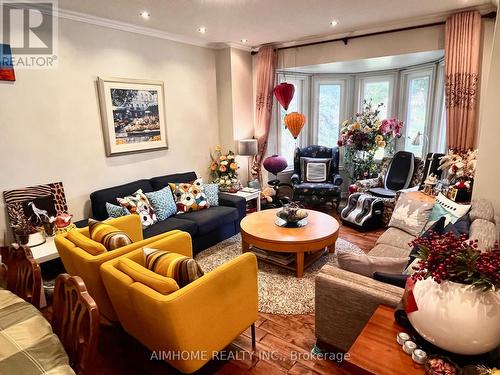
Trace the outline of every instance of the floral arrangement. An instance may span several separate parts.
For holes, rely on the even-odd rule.
[[[351,179],[356,180],[368,178],[376,173],[376,165],[373,159],[378,148],[385,148],[393,145],[393,140],[401,136],[401,130],[403,127],[403,122],[394,118],[381,120],[379,119],[380,109],[384,103],[379,103],[375,109],[370,101],[363,101],[363,110],[355,114],[353,118],[346,120],[342,125],[340,138],[337,143],[339,147],[346,146],[346,150],[345,159]]]
[[[439,170],[446,170],[448,174],[450,180],[455,179],[468,179],[472,180],[474,177],[476,168],[477,160],[477,156],[478,150],[470,150],[466,152],[455,152],[451,150],[445,156],[441,157]]]
[[[229,150],[227,154],[224,154],[220,145],[216,145],[214,153],[210,153],[211,158],[210,173],[214,183],[218,183],[221,190],[239,190],[241,184],[238,178],[237,168],[239,168],[238,164],[235,160],[235,155],[233,151]]]
[[[500,286],[500,248],[497,243],[494,249],[487,252],[481,252],[478,248],[477,241],[468,241],[466,234],[457,238],[453,233],[447,233],[443,235],[433,233],[427,238],[419,238],[413,241],[411,245],[419,247],[419,254],[420,262],[414,267],[415,273],[411,276],[415,281],[425,279],[431,276],[438,284],[446,280],[458,283],[469,285],[480,288],[486,291],[490,289],[499,290]]]

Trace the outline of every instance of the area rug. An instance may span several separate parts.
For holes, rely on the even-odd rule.
[[[351,243],[339,238],[336,242],[336,250],[334,254],[327,253],[305,270],[303,278],[297,278],[294,272],[260,261],[258,266],[259,302],[259,311],[263,313],[280,314],[308,314],[314,312],[314,279],[324,264],[337,265],[336,253],[340,252],[352,252],[362,254],[363,251]],[[212,271],[219,266],[241,254],[241,238],[238,234],[198,254],[195,258],[205,273]]]

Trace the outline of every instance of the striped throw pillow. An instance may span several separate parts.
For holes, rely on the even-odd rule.
[[[145,261],[145,267],[154,272],[160,275],[174,279],[181,288],[187,285],[200,277],[204,274],[201,268],[195,260],[183,255],[171,252],[145,247],[143,249]]]
[[[100,242],[108,251],[123,247],[132,243],[132,241],[126,233],[109,224],[98,221],[89,218],[89,228],[90,238],[95,241]]]

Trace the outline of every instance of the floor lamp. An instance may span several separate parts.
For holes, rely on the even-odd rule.
[[[247,186],[249,185],[248,184],[251,180],[251,166],[252,160],[255,155],[257,155],[258,147],[257,140],[255,139],[244,139],[238,141],[238,155],[241,156],[247,156],[248,158],[248,179]]]

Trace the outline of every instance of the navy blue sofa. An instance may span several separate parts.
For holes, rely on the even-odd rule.
[[[172,230],[177,229],[190,233],[193,243],[193,251],[197,253],[211,246],[240,232],[240,221],[245,216],[246,208],[246,203],[245,199],[237,196],[219,195],[219,205],[198,211],[180,214],[156,223],[143,231],[144,239]],[[140,189],[144,192],[149,192],[159,190],[171,183],[191,182],[197,179],[195,172],[182,173],[162,176],[134,181],[126,184],[95,191],[90,196],[93,219],[102,220],[109,218],[105,207],[106,202],[117,204],[116,198],[129,195]],[[80,227],[84,223],[78,223]]]

